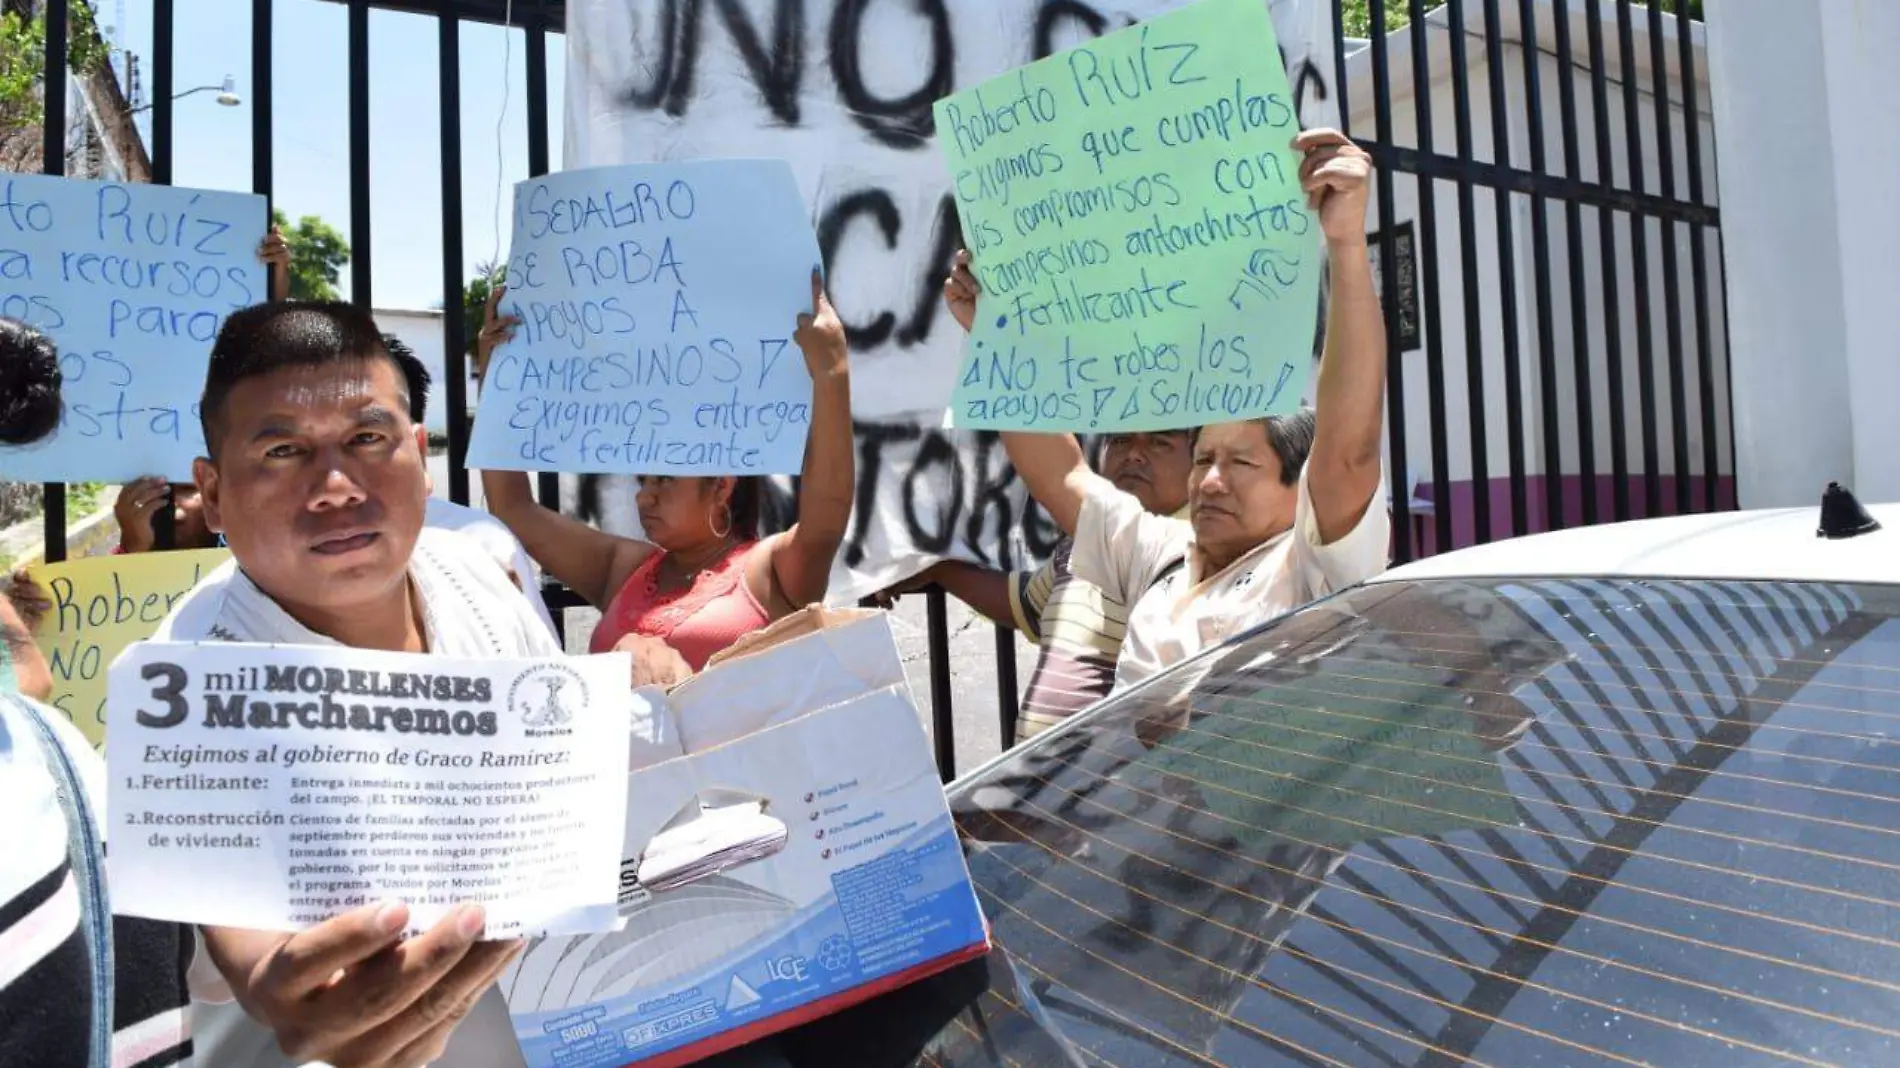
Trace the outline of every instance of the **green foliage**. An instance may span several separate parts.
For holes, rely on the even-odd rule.
[[[37,125],[42,113],[36,91],[41,79],[41,59],[44,48],[43,24],[36,20],[29,23],[12,11],[0,16],[0,128],[10,131],[23,126]]]
[[[1342,0],[1341,10],[1345,36],[1362,38],[1370,36],[1372,28],[1371,4],[1382,3],[1385,14],[1385,28],[1388,33],[1407,26],[1411,22],[1411,0]],[[1687,17],[1699,21],[1703,20],[1703,0],[1656,0],[1664,12],[1674,13],[1680,4],[1686,4]],[[1428,0],[1423,6],[1427,12],[1442,6],[1443,0]],[[1480,10],[1478,0],[1467,0],[1467,11]],[[1604,0],[1604,11],[1614,12],[1613,0]],[[1581,0],[1571,5],[1573,13],[1583,11]]]
[[[281,210],[273,209],[271,222],[281,231],[290,251],[289,282],[289,298],[297,300],[339,300],[338,284],[341,270],[350,260],[351,250],[347,240],[340,232],[317,216],[303,215],[293,227]]]
[[[65,488],[66,503],[69,522],[87,517],[101,509],[106,486],[99,482],[82,482],[80,483],[68,483]]]
[[[43,76],[46,41],[44,16],[38,15],[28,18],[11,9],[0,16],[0,130],[9,131],[42,124],[44,116],[43,102],[38,91]],[[97,29],[92,7],[81,0],[69,4],[67,65],[73,74],[83,76],[100,69],[108,62],[109,48]]]
[[[1410,20],[1408,0],[1342,0],[1341,14],[1345,36],[1362,38],[1369,37],[1372,31],[1371,8],[1373,4],[1383,4],[1385,28],[1388,33],[1406,26]],[[1433,3],[1428,6],[1428,10],[1440,5]]]
[[[110,54],[109,46],[97,29],[96,17],[91,5],[83,0],[73,0],[68,9],[69,36],[68,43],[68,64],[73,73],[83,75],[103,69],[109,62]]]
[[[504,271],[500,264],[485,263],[477,266],[477,275],[465,285],[463,307],[465,336],[465,350],[470,359],[475,355],[477,339],[483,323],[486,303],[496,286],[502,283]]]

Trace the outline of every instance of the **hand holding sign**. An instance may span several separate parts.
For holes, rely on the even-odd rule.
[[[405,905],[389,903],[363,906],[294,935],[206,927],[205,946],[245,1011],[273,1031],[282,1050],[297,1063],[311,1061],[356,1066],[428,1064],[441,1054],[450,1033],[521,949],[520,941],[477,943],[485,919],[480,907],[466,906],[414,939],[399,940],[409,916]]]
[[[501,301],[507,293],[507,285],[494,285],[484,307],[484,318],[475,343],[475,353],[472,372],[478,383],[485,378],[487,368],[495,349],[512,340],[521,322],[520,317],[510,314],[501,314],[498,309]]]
[[[814,382],[846,370],[848,348],[843,325],[824,290],[822,273],[814,267],[811,278],[813,314],[799,314],[793,338],[803,353],[808,371]]]
[[[977,302],[980,295],[980,286],[970,268],[971,259],[968,250],[959,249],[955,256],[952,271],[945,283],[944,294],[947,307],[953,317],[967,332],[972,328],[977,309]]]
[[[258,258],[268,268],[270,299],[277,300],[289,299],[289,273],[291,258],[289,246],[279,227],[273,224],[258,250]]]
[[[1304,155],[1299,172],[1302,190],[1306,193],[1308,206],[1317,211],[1323,233],[1329,243],[1364,242],[1366,213],[1372,174],[1371,156],[1338,131],[1329,129],[1304,131],[1293,143],[1293,147]]]

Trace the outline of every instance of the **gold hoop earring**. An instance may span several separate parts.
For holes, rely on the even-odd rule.
[[[727,538],[731,533],[733,521],[731,509],[729,505],[722,504],[716,507],[725,513],[726,521],[723,531],[713,519],[718,514],[717,510],[709,516],[709,525],[716,538],[723,539]]]

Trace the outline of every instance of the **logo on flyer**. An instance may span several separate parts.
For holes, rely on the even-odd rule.
[[[521,673],[508,688],[507,708],[519,717],[527,736],[534,737],[568,734],[577,709],[588,705],[589,695],[585,681],[573,669],[557,664],[539,664]]]

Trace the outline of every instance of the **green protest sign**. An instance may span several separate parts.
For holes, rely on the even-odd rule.
[[[1269,15],[1261,0],[1204,0],[940,100],[935,106],[938,136],[949,163],[962,227],[984,292],[953,398],[952,421],[973,428],[1099,431],[1179,428],[1291,411],[1299,402],[1310,367],[1321,263],[1319,218],[1306,206],[1291,141],[1299,133],[1296,112]]]

